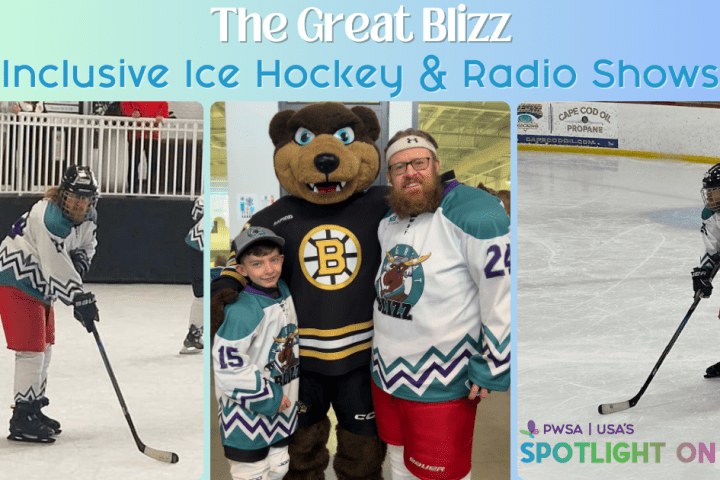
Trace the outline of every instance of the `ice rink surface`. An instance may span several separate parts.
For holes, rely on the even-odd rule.
[[[526,152],[519,151],[517,164],[518,250],[517,270],[518,374],[518,471],[522,479],[720,479],[720,452],[713,464],[706,458],[700,464],[699,445],[720,444],[720,379],[703,379],[704,369],[720,360],[720,322],[718,318],[720,282],[716,281],[716,294],[701,302],[636,408],[609,415],[599,415],[598,404],[630,400],[640,389],[694,300],[690,272],[698,264],[703,248],[700,233],[702,202],[700,194],[702,176],[711,165],[605,156]],[[655,448],[649,447],[648,464],[639,456],[636,462],[618,463],[614,456],[607,463],[606,447],[630,453],[634,441],[641,450],[644,442],[666,443],[656,464]],[[563,464],[551,455],[537,462],[538,441],[554,448],[563,441],[571,446],[572,456]],[[696,457],[688,463],[680,462],[676,451],[684,441],[695,445]],[[595,462],[587,446],[583,463],[576,442],[596,443]],[[519,432],[531,419],[540,432],[532,438]],[[545,433],[546,425],[565,426],[562,433]],[[531,443],[532,463],[523,463],[531,457],[522,451],[523,442]],[[623,434],[607,434],[609,424],[622,427]],[[565,459],[569,450],[559,446],[558,458]],[[683,456],[691,457],[691,447],[684,447]]]
[[[203,355],[178,355],[188,328],[188,317],[193,295],[190,285],[119,285],[91,284],[88,289],[96,294],[100,317],[98,330],[133,421],[142,441],[150,448],[178,453],[180,461],[176,464],[162,463],[141,454],[135,444],[93,337],[72,317],[72,309],[56,301],[56,341],[50,366],[47,394],[52,403],[42,411],[61,422],[63,430],[54,444],[34,444],[13,442],[5,439],[10,418],[13,390],[14,352],[4,349],[0,353],[0,413],[0,479],[83,480],[151,479],[196,480],[203,475]]]

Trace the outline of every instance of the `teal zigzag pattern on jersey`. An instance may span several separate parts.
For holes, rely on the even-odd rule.
[[[255,372],[256,382],[255,388],[251,389],[244,389],[236,388],[233,392],[232,398],[245,409],[258,412],[273,410],[274,404],[277,398],[282,398],[282,387],[270,382],[257,371]]]
[[[0,285],[13,286],[34,298],[41,301],[45,300],[44,296],[38,287],[45,284],[40,271],[38,265],[30,260],[30,256],[26,256],[21,250],[10,252],[7,246],[0,249]]]
[[[511,334],[506,335],[502,340],[495,337],[489,329],[485,328],[483,330],[483,353],[487,350],[491,351],[491,356],[496,359],[500,363],[504,365],[491,368],[491,371],[497,371],[498,373],[509,368],[509,364],[505,361],[509,358],[510,352]]]
[[[386,365],[377,348],[373,349],[372,373],[375,383],[385,391],[397,397],[418,402],[441,402],[453,400],[467,395],[469,390],[465,383],[467,379],[467,368],[470,358],[480,353],[481,345],[469,335],[465,335],[455,347],[446,355],[432,346],[414,366],[401,356],[390,365]]]
[[[204,205],[203,196],[197,198],[193,205],[191,216],[196,223],[191,229],[186,236],[185,241],[188,245],[197,250],[203,251],[203,232],[204,234],[203,221]]]
[[[511,335],[509,334],[501,341],[494,336],[490,330],[483,328],[483,345],[482,356],[487,357],[487,361],[477,361],[471,360],[469,367],[470,373],[470,377],[476,379],[477,383],[483,387],[492,390],[505,391],[509,385],[510,379],[510,367]]]
[[[197,250],[203,251],[203,228],[202,221],[193,226],[186,237],[185,241],[188,245]]]
[[[239,407],[237,403],[229,401],[225,404],[220,400],[218,412],[223,442],[231,445],[235,448],[246,450],[253,450],[265,447],[290,436],[297,429],[297,403],[294,404],[290,410],[268,417],[261,414],[255,414]],[[231,442],[225,442],[228,438]]]
[[[191,218],[195,221],[199,221],[204,213],[204,201],[202,196],[197,198],[193,205],[191,213]]]
[[[21,249],[11,252],[6,245],[0,251],[0,285],[6,285],[13,286],[41,301],[46,302],[48,298],[57,298],[69,305],[75,295],[83,291],[80,283],[71,279],[64,283],[53,277],[45,279],[38,264],[34,261],[30,255],[25,255]]]

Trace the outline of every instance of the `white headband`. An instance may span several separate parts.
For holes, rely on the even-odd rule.
[[[425,148],[429,150],[436,156],[436,149],[429,141],[424,138],[419,136],[411,135],[399,139],[390,146],[387,151],[386,156],[387,162],[391,159],[393,155],[401,151],[412,148]]]

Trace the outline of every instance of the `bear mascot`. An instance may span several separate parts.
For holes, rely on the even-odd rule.
[[[386,447],[377,434],[371,392],[371,351],[373,328],[374,281],[382,256],[377,236],[378,224],[387,211],[387,187],[371,186],[381,170],[380,152],[375,143],[381,132],[376,114],[367,107],[357,106],[350,109],[339,103],[322,103],[277,113],[271,121],[269,132],[274,146],[274,168],[280,184],[289,194],[254,215],[245,227],[260,226],[270,229],[285,240],[282,278],[288,284],[296,307],[300,337],[300,382],[298,428],[289,447],[290,470],[285,479],[322,479],[329,462],[329,452],[326,446],[331,431],[327,414],[331,405],[337,417],[337,452],[333,465],[338,479],[381,479]],[[244,279],[234,271],[234,244],[231,263],[212,284],[211,332],[222,322],[224,305],[235,301]]]

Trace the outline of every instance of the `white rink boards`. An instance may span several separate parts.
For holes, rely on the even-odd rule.
[[[100,315],[99,332],[134,424],[142,441],[150,448],[173,451],[179,455],[179,464],[169,464],[158,462],[140,453],[135,444],[93,337],[72,317],[72,309],[56,301],[56,341],[50,366],[47,394],[52,403],[42,411],[61,422],[63,430],[54,444],[33,444],[13,442],[5,439],[10,418],[13,390],[14,352],[4,349],[0,353],[0,405],[5,406],[0,413],[0,478],[78,480],[152,479],[195,480],[203,476],[203,355],[178,355],[188,328],[188,317],[193,295],[190,285],[92,284],[87,288],[96,294]]]
[[[702,201],[700,194],[702,176],[710,165],[606,156],[528,152],[519,151],[517,179],[518,256],[517,307],[518,396],[517,459],[519,476],[526,480],[551,479],[631,479],[720,478],[720,452],[713,464],[706,458],[699,463],[700,443],[709,449],[714,441],[720,447],[720,379],[703,379],[706,367],[720,360],[720,281],[712,298],[702,300],[643,397],[635,408],[610,415],[599,415],[598,404],[628,400],[638,392],[691,305],[693,294],[690,272],[698,264],[703,247],[699,232]],[[656,461],[654,447],[649,447],[648,461],[619,463],[613,455],[608,464],[605,452],[609,442],[613,450],[622,442],[643,448],[643,443],[666,443],[658,448],[661,460]],[[538,442],[554,447],[563,442],[571,446],[572,456],[563,463],[550,456],[537,462]],[[697,455],[688,463],[678,460],[677,448],[685,442],[693,444]],[[518,432],[532,419],[540,432],[532,438]],[[583,463],[576,443],[596,444],[596,462],[588,445]],[[608,434],[608,425],[623,426],[623,434]],[[563,433],[545,432],[545,424],[563,428]],[[522,443],[531,443],[532,461],[530,456],[521,450]],[[557,457],[566,459],[569,451],[561,446]],[[691,447],[684,447],[683,456],[691,457]]]

